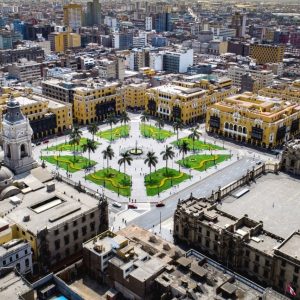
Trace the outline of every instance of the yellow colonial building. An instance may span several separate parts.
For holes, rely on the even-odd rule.
[[[223,136],[232,138],[236,140],[267,148],[273,148],[282,144],[293,136],[299,133],[300,104],[285,101],[279,98],[275,98],[265,97],[248,92],[228,97],[221,101],[214,104],[208,109],[206,119],[206,131],[216,133]]]
[[[133,84],[126,85],[125,88],[125,103],[127,108],[135,110],[140,109],[144,109],[145,107],[146,92],[148,85],[147,83],[140,83],[136,84],[132,83]]]
[[[220,85],[212,84],[208,80],[203,80],[199,82],[175,81],[169,84],[164,85],[148,89],[146,93],[145,109],[150,115],[163,118],[169,121],[173,121],[179,119],[185,124],[190,124],[205,118],[207,108],[214,103],[220,101],[226,97],[234,94],[237,90],[231,87],[231,81],[221,81]]]
[[[272,87],[266,87],[262,89],[257,92],[261,95],[271,97],[278,97],[283,99],[284,100],[300,103],[300,80],[297,80],[292,83],[283,83],[271,86]]]
[[[22,113],[28,117],[31,126],[33,130],[33,139],[43,138],[56,133],[62,132],[66,130],[71,129],[73,125],[72,106],[71,104],[56,100],[53,100],[44,96],[34,94],[30,89],[14,88],[4,88],[1,90],[6,92],[0,96],[0,114],[1,116],[6,113],[6,104],[10,97],[14,97],[20,104]]]
[[[104,82],[98,83],[95,82],[91,83],[87,83],[83,86],[74,88],[74,118],[78,123],[82,125],[100,121],[105,119],[108,115],[113,114],[120,114],[125,111],[126,107],[124,97],[124,88],[118,83],[114,83]]]

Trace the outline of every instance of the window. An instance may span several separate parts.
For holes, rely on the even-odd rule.
[[[295,285],[298,281],[298,276],[294,275],[293,278],[293,282]]]
[[[73,232],[73,236],[74,240],[77,240],[78,238],[78,230],[76,230]]]
[[[55,248],[56,250],[60,249],[60,240],[56,240],[55,243]]]
[[[270,261],[269,260],[265,260],[265,266],[270,266]]]
[[[256,273],[258,273],[258,266],[256,265],[254,265],[253,271]]]
[[[200,228],[198,230],[200,234],[202,231],[202,227],[198,227]]]
[[[17,253],[16,255],[16,259],[19,259],[19,255]]]
[[[207,248],[208,246],[209,248],[209,243],[210,245],[209,240],[206,240],[205,244]]]
[[[91,222],[90,225],[91,232],[92,231],[96,230],[95,229],[95,222]]]
[[[82,218],[82,219],[83,224],[86,220],[86,217],[84,215]]]
[[[25,235],[25,233],[26,232],[22,231],[22,234]]]
[[[215,241],[218,241],[218,235],[215,235]]]
[[[207,230],[206,234],[209,238],[210,234],[210,231]]]
[[[250,255],[250,251],[248,250],[246,250],[245,254],[248,258]]]
[[[68,229],[68,224],[65,224],[64,227],[64,231],[67,231]]]
[[[91,219],[95,218],[94,217],[94,213],[91,213],[90,216]]]
[[[299,273],[299,267],[297,266],[295,266],[294,272],[297,273]]]
[[[25,266],[28,267],[29,267],[29,261],[28,257],[25,261]]]
[[[255,255],[255,261],[258,262],[259,262],[259,255]]]
[[[65,235],[67,236],[64,236],[64,240],[66,246],[67,245],[69,244],[69,235]]]
[[[59,230],[57,228],[54,232],[55,235],[57,236],[59,234]]]
[[[74,227],[77,226],[77,221],[74,221],[73,224]]]
[[[3,264],[5,267],[6,263],[6,260],[3,260]]]
[[[87,227],[85,226],[83,226],[82,229],[82,234],[83,236],[86,235],[87,231]]]
[[[13,260],[12,256],[11,258],[10,256],[10,262],[14,261]]]

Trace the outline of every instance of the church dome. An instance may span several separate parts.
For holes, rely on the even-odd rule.
[[[0,184],[6,181],[8,181],[12,180],[14,176],[13,172],[8,169],[7,167],[3,166],[1,166],[0,171]]]

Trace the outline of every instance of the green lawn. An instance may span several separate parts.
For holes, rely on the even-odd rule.
[[[178,170],[168,168],[168,172],[166,175],[166,169],[162,168],[151,174],[151,180],[150,178],[150,174],[146,175],[144,180],[146,188],[147,195],[150,196],[154,196],[161,192],[170,188],[174,185],[176,185],[192,177],[185,173],[177,171]]]
[[[108,189],[126,197],[129,197],[131,194],[131,182],[130,178],[131,177],[126,174],[124,179],[124,173],[122,173],[114,169],[110,168],[106,168],[98,171],[92,174],[86,175],[86,179],[91,181],[98,185],[100,185]]]
[[[52,155],[54,156],[43,156],[40,158],[52,164],[57,165],[61,168],[66,170],[72,173],[79,171],[88,167],[89,163],[88,159],[84,157],[80,156],[75,156],[75,161],[73,156],[69,155],[63,156],[56,156]],[[96,162],[91,160],[90,162],[90,166],[95,166]]]
[[[130,135],[129,134],[130,129],[129,125],[121,125],[123,126],[116,127],[112,129],[112,132],[110,129],[105,131],[98,132],[96,135],[101,138],[106,139],[110,141],[112,140],[113,141],[118,139],[122,137],[126,137]]]
[[[140,130],[141,134],[145,137],[149,137],[158,140],[164,140],[174,135],[175,134],[170,131],[162,129],[161,130],[158,128],[154,126],[145,124],[146,125],[142,124],[140,126]]]
[[[223,150],[223,148],[219,146],[213,144],[205,143],[201,140],[195,140],[194,145],[194,150],[198,151],[201,150]],[[192,139],[188,138],[181,138],[183,139],[179,139],[178,144],[181,145],[183,141],[186,141],[188,143],[188,147],[191,152],[193,149],[193,143]],[[177,141],[176,141],[172,143],[173,145],[177,146]]]
[[[43,149],[43,151],[74,151],[74,145],[73,145],[68,142],[64,143],[63,143],[49,147]],[[87,138],[81,138],[80,141],[79,145],[75,145],[76,152],[77,151],[82,151],[82,146],[87,143]],[[98,146],[100,143],[99,143],[95,141],[95,142]]]
[[[216,154],[218,155],[192,155],[185,158],[184,161],[182,160],[177,161],[180,165],[189,168],[199,171],[203,171],[209,168],[230,158],[230,155],[220,155]]]

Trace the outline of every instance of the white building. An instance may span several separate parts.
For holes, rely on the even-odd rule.
[[[153,28],[153,21],[152,17],[148,17],[150,16],[146,17],[145,18],[145,30],[147,31],[151,31]]]
[[[15,268],[22,274],[32,273],[32,253],[30,244],[28,242],[21,239],[14,239],[0,246],[0,271],[2,267],[3,268]]]
[[[109,16],[105,16],[104,20],[104,24],[111,28],[111,29],[115,30],[117,27],[117,19]]]
[[[261,87],[271,86],[273,83],[273,79],[274,75],[272,71],[268,70],[259,70],[247,69],[236,66],[231,66],[228,70],[228,77],[231,79],[234,86],[241,87],[242,77],[244,75],[248,73],[249,74],[255,79],[259,79],[261,82]]]
[[[183,49],[176,52],[165,52],[163,56],[163,70],[168,72],[175,73],[183,73],[187,72],[188,67],[193,65],[193,49],[187,49],[183,50]]]
[[[133,48],[142,48],[146,46],[147,42],[147,33],[145,32],[139,32],[139,35],[137,37],[133,37]]]
[[[150,68],[155,70],[156,71],[162,71],[163,69],[163,54],[161,53],[150,53],[149,56],[149,66]]]

